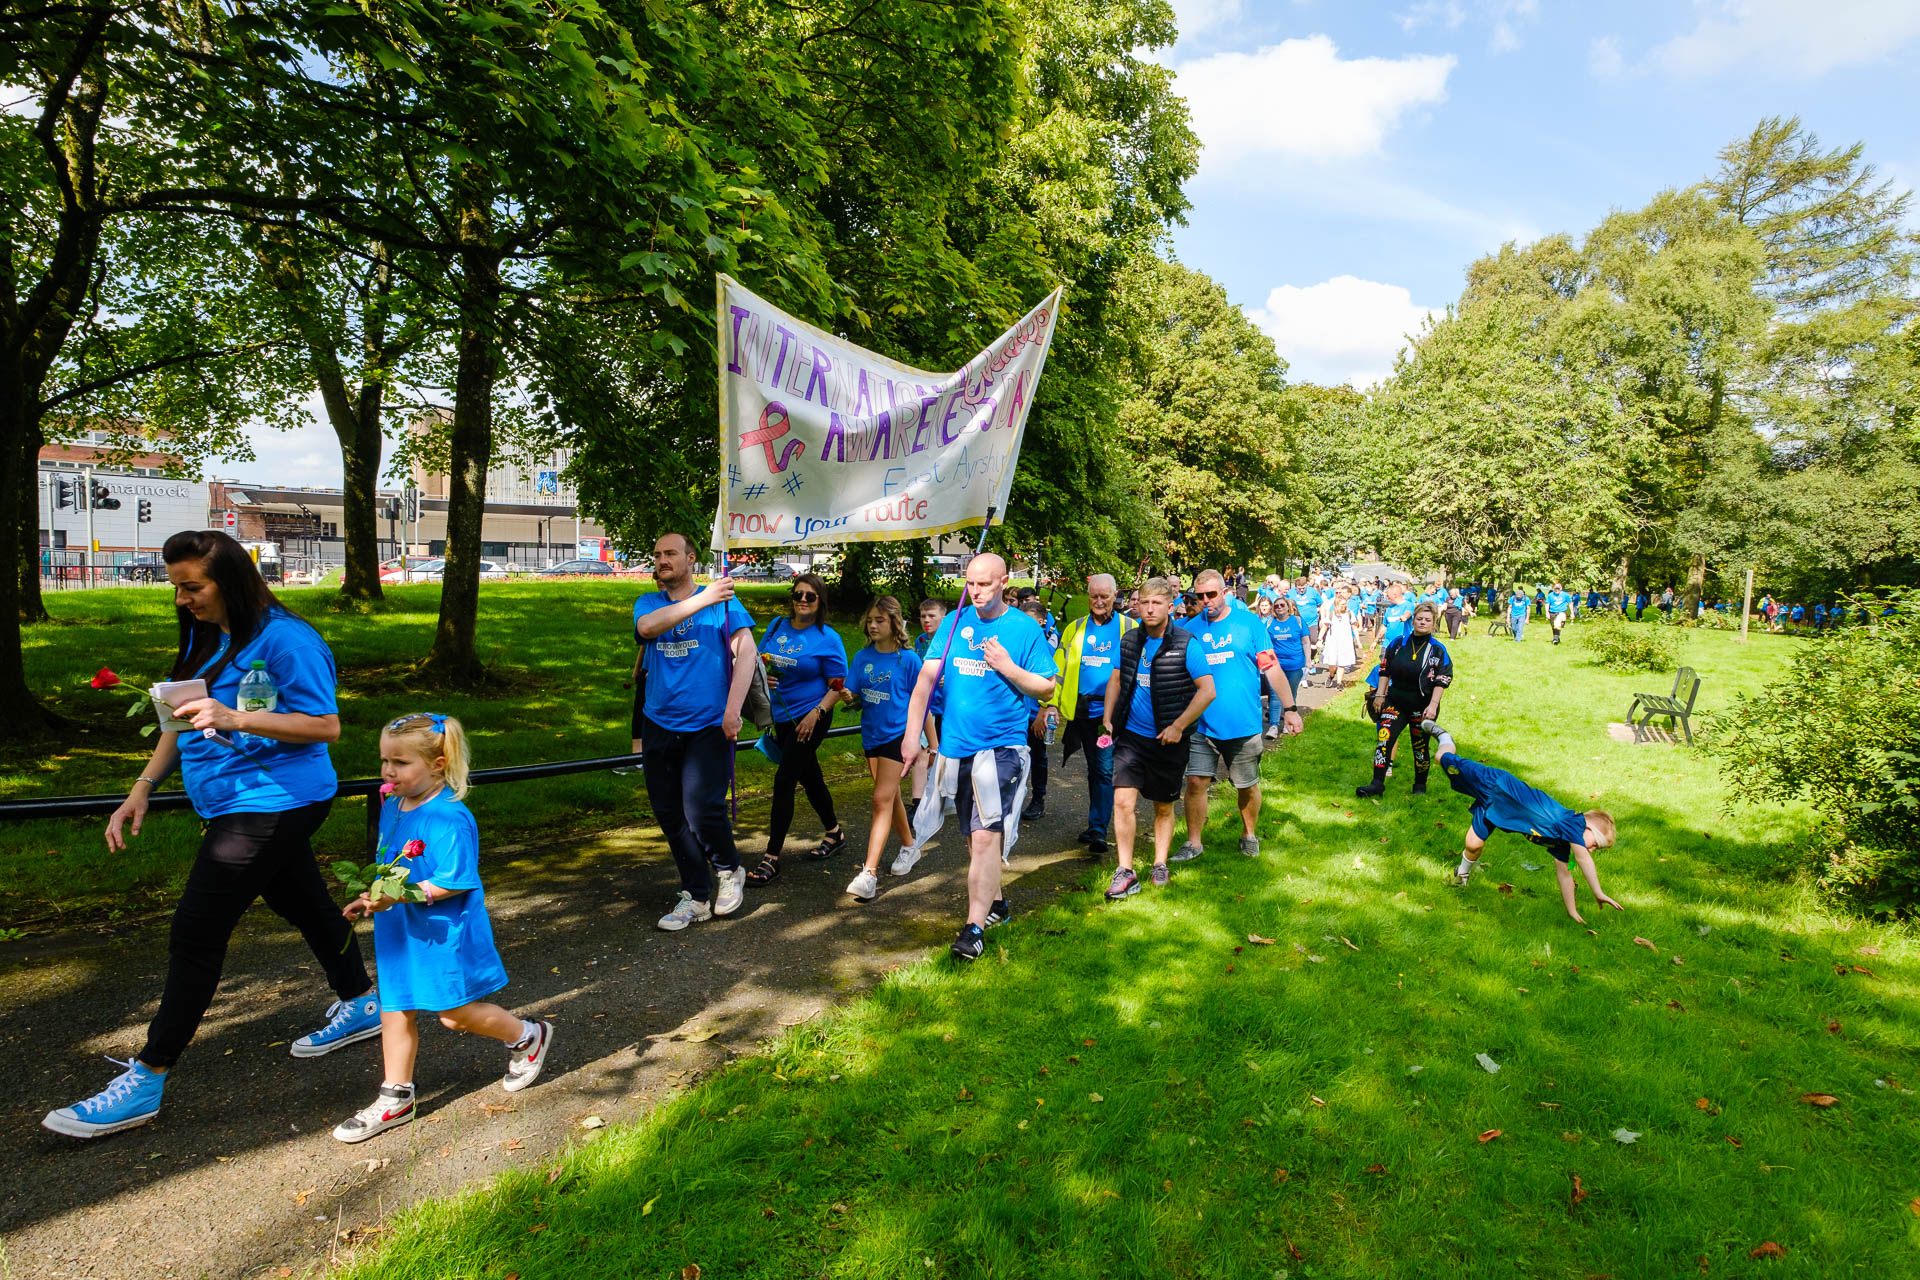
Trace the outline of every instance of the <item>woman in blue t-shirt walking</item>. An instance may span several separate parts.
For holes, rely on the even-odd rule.
[[[771,621],[759,647],[766,666],[774,723],[772,733],[780,755],[774,779],[767,847],[761,862],[745,876],[748,885],[763,886],[777,878],[784,843],[794,814],[796,790],[802,788],[826,831],[823,841],[807,855],[816,860],[839,854],[846,847],[833,799],[816,756],[825,739],[848,671],[844,642],[828,623],[825,581],[809,572],[792,579],[789,616]]]
[[[152,790],[178,764],[194,807],[205,823],[203,839],[172,921],[166,984],[143,1049],[102,1093],[44,1117],[46,1127],[71,1136],[94,1137],[146,1123],[157,1114],[166,1077],[196,1032],[219,983],[230,936],[244,911],[259,897],[303,934],[338,998],[324,1027],[293,1042],[293,1057],[315,1057],[380,1033],[379,1005],[350,924],[342,917],[316,864],[310,840],[327,815],[338,784],[327,747],[339,737],[334,659],[316,630],[278,603],[241,544],[219,531],[182,531],[166,540],[162,553],[173,588],[180,636],[172,680],[204,679],[209,696],[178,705],[175,715],[192,723],[191,730],[165,731],[127,800],[109,817],[106,846],[117,853],[141,830]],[[241,675],[263,670],[273,687],[265,708],[239,709]]]

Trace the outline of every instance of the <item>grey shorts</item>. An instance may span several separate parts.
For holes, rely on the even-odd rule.
[[[1187,777],[1219,778],[1224,769],[1225,777],[1235,788],[1244,790],[1258,785],[1260,760],[1264,747],[1264,737],[1258,734],[1238,739],[1213,739],[1195,732],[1191,737],[1186,770]]]

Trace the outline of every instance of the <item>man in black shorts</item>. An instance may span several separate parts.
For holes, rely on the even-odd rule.
[[[1105,896],[1113,901],[1138,892],[1140,886],[1132,865],[1138,799],[1143,795],[1154,804],[1154,861],[1150,877],[1155,887],[1167,884],[1175,814],[1174,802],[1181,796],[1189,750],[1185,737],[1215,694],[1203,647],[1191,643],[1192,633],[1170,623],[1170,610],[1177,591],[1165,578],[1152,578],[1138,592],[1141,624],[1120,636],[1117,662],[1104,695],[1102,733],[1113,741],[1113,826],[1119,862]]]

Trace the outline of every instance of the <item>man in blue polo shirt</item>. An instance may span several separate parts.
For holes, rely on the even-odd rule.
[[[1181,622],[1206,652],[1206,671],[1214,677],[1215,696],[1200,717],[1199,732],[1191,735],[1184,797],[1188,831],[1186,844],[1171,857],[1175,861],[1191,860],[1201,854],[1210,785],[1222,771],[1236,790],[1243,829],[1238,851],[1257,858],[1261,849],[1254,831],[1262,800],[1258,766],[1265,742],[1260,692],[1264,681],[1282,714],[1287,732],[1298,733],[1302,724],[1263,620],[1250,611],[1232,608],[1222,573],[1206,569],[1195,577],[1195,592],[1202,610]]]
[[[1552,627],[1552,643],[1556,645],[1560,644],[1562,629],[1568,620],[1571,598],[1558,581],[1551,584],[1546,596],[1546,611]]]
[[[694,581],[695,547],[686,535],[674,531],[660,536],[654,547],[654,577],[661,590],[639,597],[634,606],[634,630],[646,647],[642,769],[650,803],[682,878],[678,900],[657,925],[671,932],[737,910],[743,902],[745,882],[727,804],[734,746],[741,725],[741,709],[758,660],[750,616],[734,597],[733,581],[725,576],[696,592]]]
[[[941,824],[940,792],[951,790],[969,846],[968,919],[950,949],[955,958],[972,961],[984,952],[983,929],[1006,920],[1011,907],[1001,893],[1002,862],[1016,840],[1030,765],[1028,734],[1032,706],[1054,697],[1057,670],[1041,624],[1006,602],[1008,570],[1002,557],[989,553],[973,557],[966,569],[966,605],[945,618],[931,640],[911,699],[902,747],[903,766],[910,767],[920,751],[920,734],[934,688],[945,687],[946,710],[941,723],[937,785],[930,785],[914,821],[915,844],[923,847]]]

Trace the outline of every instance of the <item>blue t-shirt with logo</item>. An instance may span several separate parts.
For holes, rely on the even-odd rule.
[[[1323,603],[1323,595],[1315,588],[1309,587],[1288,596],[1293,602],[1300,618],[1309,629],[1317,625]]]
[[[1282,670],[1292,671],[1304,669],[1306,662],[1306,643],[1309,632],[1309,625],[1296,615],[1281,619],[1274,619],[1267,624],[1267,630]]]
[[[1509,605],[1509,612],[1510,616],[1518,617],[1526,614],[1528,609],[1528,598],[1521,593],[1515,593],[1510,596]]]
[[[1151,661],[1164,643],[1164,637],[1145,636],[1138,667],[1135,686],[1124,723],[1116,726],[1144,737],[1155,738],[1160,731],[1156,724],[1151,697]],[[1206,665],[1206,651],[1199,643],[1189,642],[1185,665],[1188,676],[1196,679],[1213,674]]]
[[[1546,847],[1558,861],[1568,861],[1570,844],[1585,844],[1586,816],[1570,809],[1506,771],[1449,753],[1440,761],[1453,789],[1473,800],[1470,810],[1473,832],[1484,841],[1496,829],[1518,834]]]
[[[742,628],[751,629],[753,621],[737,599],[705,607],[647,643],[644,669],[647,675],[644,714],[661,728],[676,732],[692,732],[718,725],[723,718],[732,670],[731,635]],[[673,603],[662,590],[640,596],[634,606],[635,626],[645,615]]]
[[[946,708],[942,722],[942,754],[959,759],[989,748],[1026,746],[1033,701],[987,664],[982,652],[987,639],[998,639],[1016,666],[1051,679],[1058,674],[1052,650],[1038,621],[1010,606],[990,621],[982,619],[970,605],[945,617],[928,645],[929,662],[947,654],[939,677],[946,692]]]
[[[775,719],[782,722],[797,721],[815,709],[826,695],[830,681],[847,677],[848,669],[844,642],[832,627],[819,624],[796,628],[786,619],[775,619],[768,627],[759,649],[777,683],[769,691]]]
[[[1265,625],[1257,616],[1230,610],[1223,619],[1214,622],[1204,614],[1181,622],[1194,635],[1193,646],[1201,648],[1205,656],[1205,671],[1215,679],[1215,698],[1202,713],[1198,728],[1210,738],[1221,740],[1251,737],[1263,731],[1259,689],[1264,681],[1257,664],[1257,654],[1274,650]]]
[[[1556,614],[1568,611],[1572,597],[1563,590],[1556,590],[1548,593],[1546,600],[1546,606],[1549,614]]]
[[[335,797],[337,778],[326,743],[288,743],[250,734],[224,734],[231,746],[189,728],[177,736],[184,786],[195,809],[204,819],[231,813],[278,812]],[[208,696],[232,708],[239,705],[239,683],[254,661],[263,661],[276,693],[275,712],[323,716],[337,714],[337,670],[330,649],[314,628],[281,607],[268,610],[250,641],[209,681]],[[227,654],[232,638],[223,634],[213,658],[196,673],[202,677]]]
[[[374,934],[381,1008],[392,1011],[445,1011],[478,1000],[505,987],[509,979],[494,942],[478,870],[479,852],[476,820],[466,806],[444,787],[422,805],[403,813],[398,797],[387,798],[380,811],[378,861],[402,861],[410,883],[430,882],[439,889],[467,891],[434,904],[404,903],[374,915]]]
[[[927,711],[929,715],[943,715],[945,707],[945,691],[943,685],[936,683],[930,695]],[[914,652],[924,663],[928,656],[928,652],[934,633],[922,632],[914,641]],[[940,657],[936,652],[933,657]]]
[[[1388,644],[1411,633],[1412,625],[1411,620],[1415,607],[1414,603],[1404,599],[1397,604],[1388,603],[1384,617],[1383,645]]]
[[[1122,629],[1120,619],[1117,613],[1104,624],[1096,624],[1089,616],[1085,627],[1079,653],[1078,691],[1081,701],[1088,707],[1088,715],[1097,718],[1102,714],[1105,688],[1114,671]],[[1068,714],[1076,714],[1078,708],[1068,709]]]
[[[852,662],[845,687],[855,696],[861,709],[861,736],[863,748],[873,748],[903,737],[910,702],[923,662],[910,648],[884,654],[869,645],[859,651]]]

